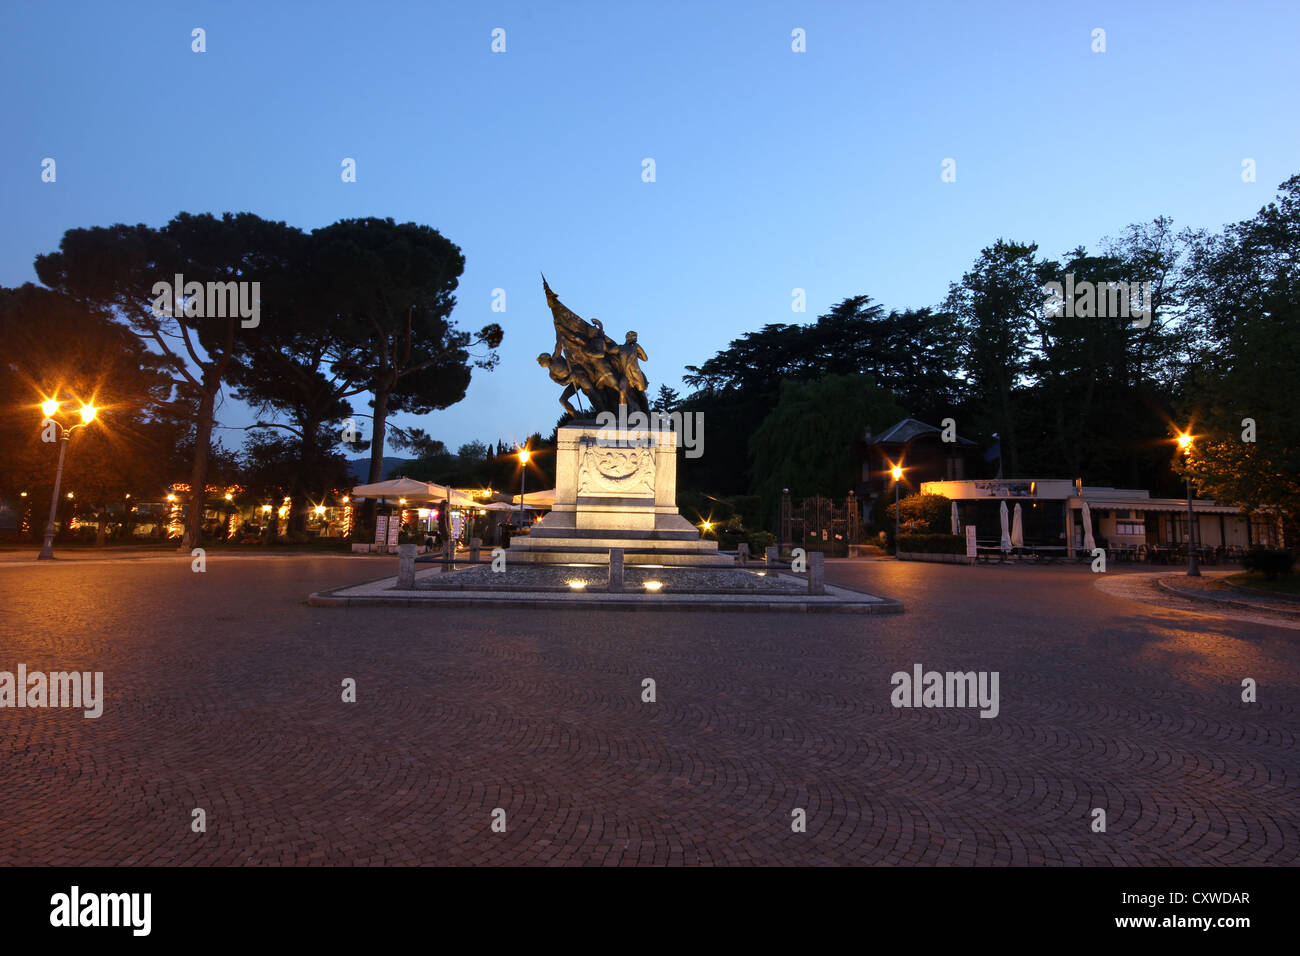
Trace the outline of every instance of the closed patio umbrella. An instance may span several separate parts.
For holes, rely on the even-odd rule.
[[[951,533],[958,536],[961,532],[961,527],[958,512],[957,503],[955,500],[951,502]]]
[[[1009,517],[1007,505],[1004,500],[1000,505],[1000,514],[1001,536],[1000,546],[1002,551],[1005,552],[1012,550],[1012,545],[1009,533]]]
[[[1082,506],[1083,542],[1084,550],[1090,555],[1096,547],[1096,544],[1092,529],[1092,522],[1090,508],[1087,502],[1083,501]]]
[[[1024,548],[1024,542],[1023,517],[1021,503],[1017,502],[1014,508],[1010,538],[1012,546],[1016,548]]]

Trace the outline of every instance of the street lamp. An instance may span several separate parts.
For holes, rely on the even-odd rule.
[[[1187,500],[1188,534],[1187,540],[1188,546],[1188,563],[1187,576],[1201,576],[1196,553],[1194,549],[1193,532],[1193,505],[1191,485],[1191,476],[1189,472],[1186,478]],[[1193,437],[1190,433],[1183,432],[1178,435],[1177,444],[1189,460],[1192,447]]]
[[[893,465],[890,472],[894,482],[895,492],[895,553],[896,557],[898,553],[899,523],[899,485],[904,470],[898,465]]]
[[[91,423],[96,418],[97,410],[92,404],[83,404],[80,410],[81,423],[66,427],[54,418],[63,404],[55,397],[42,402],[40,407],[45,417],[42,424],[53,424],[58,430],[60,447],[48,521],[41,551],[38,556],[38,560],[49,560],[54,559],[52,548],[57,507],[63,467],[67,446],[72,432]]]
[[[525,486],[526,467],[531,455],[526,445],[518,450],[518,458],[521,464],[521,484],[519,521],[521,530],[523,527],[524,516],[523,518]]]

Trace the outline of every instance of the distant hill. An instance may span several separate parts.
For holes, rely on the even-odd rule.
[[[348,460],[348,466],[354,484],[360,484],[367,481],[370,463],[369,457]],[[412,460],[393,457],[383,457],[382,464],[381,480],[386,480],[392,471],[408,464]]]

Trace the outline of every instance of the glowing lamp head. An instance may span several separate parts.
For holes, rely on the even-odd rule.
[[[898,466],[893,466],[891,469],[891,475],[895,481],[900,480],[903,474],[902,468]]]
[[[166,496],[166,500],[170,502],[174,502],[177,500],[175,494],[170,493]]]
[[[1186,452],[1190,450],[1193,440],[1191,433],[1179,433],[1177,440],[1179,448]]]
[[[83,423],[88,424],[95,419],[98,411],[93,405],[83,405],[79,412],[82,419]]]
[[[49,418],[56,414],[60,406],[60,402],[55,399],[50,399],[42,402],[40,406],[45,417]]]
[[[233,494],[229,492],[224,495],[225,500],[229,501],[233,500]]]
[[[323,515],[326,510],[324,506],[319,505],[314,508],[315,514],[319,515]]]
[[[526,465],[530,459],[531,455],[530,451],[526,447],[520,449],[518,452],[518,456],[520,463]]]

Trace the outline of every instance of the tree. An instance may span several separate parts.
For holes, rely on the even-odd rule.
[[[331,364],[340,339],[339,322],[320,291],[321,284],[312,270],[310,237],[296,232],[287,238],[284,272],[275,281],[274,292],[278,308],[274,321],[264,322],[255,334],[238,337],[236,344],[237,361],[231,365],[230,380],[236,387],[234,395],[254,407],[259,415],[255,429],[290,437],[297,458],[286,489],[296,505],[289,516],[289,528],[296,533],[304,532],[310,503],[339,485],[338,445],[354,452],[369,449],[369,442],[362,441],[355,420],[346,431],[342,425],[353,413],[348,398],[363,391],[365,386],[333,372]],[[277,454],[286,453],[277,442]]]
[[[492,369],[498,360],[494,351],[504,335],[499,325],[489,324],[473,334],[459,330],[448,318],[455,304],[454,292],[465,263],[460,249],[429,226],[373,218],[341,221],[312,233],[314,272],[340,334],[332,368],[335,374],[360,384],[373,395],[373,425],[369,482],[380,481],[388,417],[395,412],[427,413],[459,402],[468,387],[472,367]],[[483,346],[487,350],[471,360],[470,347]]]
[[[816,495],[841,497],[854,485],[854,445],[867,425],[880,429],[903,416],[890,394],[878,386],[870,375],[828,375],[816,382],[804,383],[789,381],[782,383],[781,398],[749,442],[755,488],[763,503],[763,514],[772,514],[783,490],[787,487],[795,498]]]
[[[664,384],[660,384],[653,406],[654,411],[669,414],[678,409],[681,399],[678,391]],[[568,419],[567,412],[565,418]]]
[[[1191,474],[1202,492],[1251,510],[1274,508],[1294,525],[1300,515],[1300,416],[1295,415],[1295,383],[1300,381],[1300,175],[1282,183],[1279,196],[1250,219],[1228,226],[1221,235],[1195,237],[1189,283],[1189,319],[1197,334],[1196,350],[1190,371],[1184,414],[1197,436],[1189,458],[1176,466],[1180,474]]]
[[[1044,310],[1044,271],[1036,256],[1037,245],[1000,240],[981,251],[972,269],[963,275],[961,282],[952,285],[944,308],[956,317],[966,344],[963,361],[975,408],[997,432],[1009,475],[1020,473],[1015,392],[1027,370],[1030,332]]]
[[[36,257],[36,273],[45,284],[90,306],[120,315],[159,352],[173,378],[179,399],[190,404],[194,437],[189,508],[181,549],[188,550],[198,542],[203,518],[210,451],[218,397],[236,362],[239,336],[258,334],[235,309],[197,308],[200,298],[175,288],[160,295],[156,285],[181,274],[186,282],[266,282],[271,293],[277,279],[285,276],[293,255],[297,231],[281,222],[270,222],[250,213],[213,215],[181,213],[160,229],[122,225],[70,230],[63,235],[58,252]],[[274,294],[258,303],[258,323],[276,320],[268,315]]]
[[[43,531],[54,475],[57,445],[40,441],[41,401],[56,395],[74,410],[78,401],[95,405],[100,410],[94,423],[75,432],[65,462],[63,491],[74,491],[76,503],[92,507],[98,518],[97,538],[102,544],[110,503],[125,506],[126,496],[162,491],[177,460],[175,449],[186,440],[186,427],[169,401],[172,389],[162,358],[148,351],[130,329],[114,321],[107,310],[28,283],[17,289],[0,289],[0,340],[6,344],[0,363],[0,434],[7,436],[0,457],[0,495],[15,498],[26,491],[33,510],[32,531]]]
[[[842,300],[810,325],[772,324],[741,337],[699,367],[689,366],[683,381],[696,390],[678,406],[684,412],[703,411],[709,428],[709,456],[682,462],[681,482],[723,494],[742,493],[750,487],[734,462],[747,454],[746,436],[752,435],[777,403],[783,381],[813,382],[824,376],[870,374],[879,385],[887,389],[911,415],[939,420],[955,412],[963,398],[959,369],[958,323],[952,314],[925,309],[886,312],[867,295],[860,295]]]

